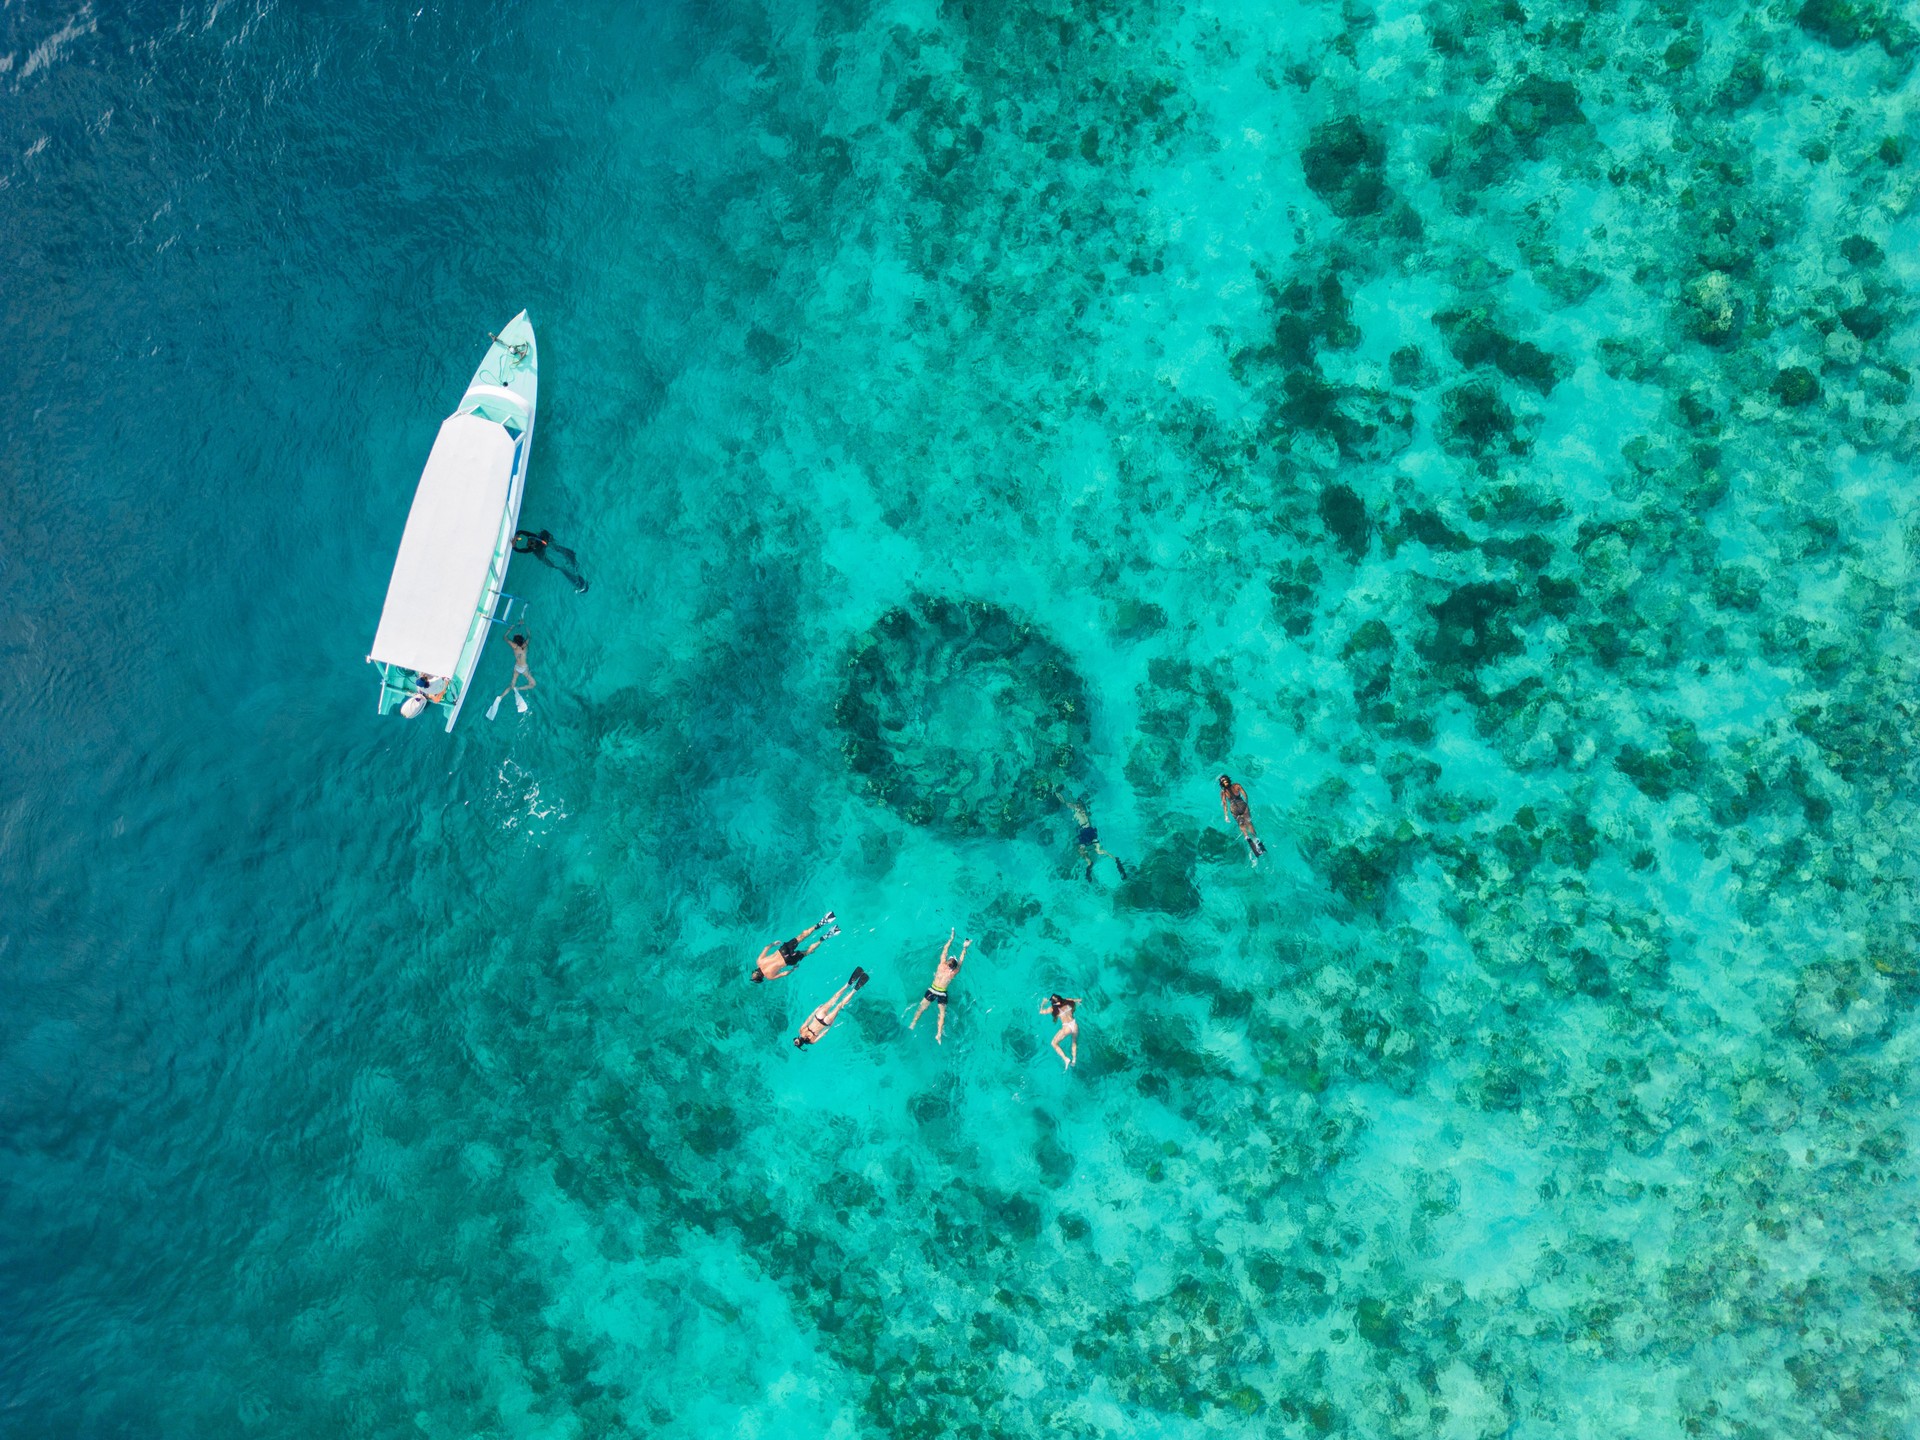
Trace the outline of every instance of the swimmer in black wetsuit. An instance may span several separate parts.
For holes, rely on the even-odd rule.
[[[1092,823],[1086,802],[1071,800],[1056,792],[1057,796],[1069,806],[1079,827],[1076,842],[1081,859],[1085,861],[1085,878],[1090,882],[1096,857],[1101,856],[1113,859],[1121,879],[1125,881],[1127,872],[1122,861],[1104,848]]]
[[[555,542],[549,531],[532,532],[521,529],[516,531],[513,543],[515,553],[527,554],[562,573],[575,585],[577,593],[586,593],[589,584],[578,571],[576,555],[572,550]]]

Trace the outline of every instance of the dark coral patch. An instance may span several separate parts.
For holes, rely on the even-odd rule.
[[[1819,397],[1820,389],[1818,379],[1810,369],[1802,366],[1787,366],[1778,373],[1771,388],[1783,404],[1790,407],[1800,407],[1810,404]]]
[[[1523,453],[1530,447],[1520,433],[1517,418],[1493,385],[1479,381],[1472,381],[1447,391],[1441,402],[1441,438],[1443,446],[1451,453],[1479,458],[1488,457],[1500,452]]]
[[[878,797],[913,823],[939,826],[958,833],[1010,835],[1055,812],[1054,791],[1078,775],[1090,733],[1085,686],[1064,651],[1040,630],[990,602],[920,596],[884,614],[856,644],[848,660],[848,680],[836,712],[848,765]]]
[[[1350,218],[1373,214],[1381,209],[1387,193],[1384,171],[1386,148],[1380,136],[1355,117],[1345,115],[1317,126],[1311,132],[1309,145],[1301,155],[1306,184],[1328,205],[1335,215]]]
[[[1533,343],[1514,339],[1497,326],[1483,309],[1441,311],[1433,319],[1446,337],[1450,350],[1464,366],[1492,365],[1504,374],[1546,395],[1563,379],[1563,362]]]
[[[1501,97],[1496,107],[1497,120],[1515,139],[1530,147],[1558,127],[1584,125],[1586,118],[1580,108],[1577,90],[1570,82],[1530,74]]]
[[[1434,634],[1418,646],[1422,655],[1439,670],[1468,671],[1521,650],[1522,640],[1511,621],[1520,596],[1514,586],[1498,582],[1474,582],[1457,587],[1444,600],[1427,606],[1435,622]]]
[[[1371,523],[1364,503],[1356,492],[1346,485],[1335,483],[1321,490],[1318,506],[1322,522],[1339,545],[1353,561],[1360,559],[1366,552],[1371,531]]]

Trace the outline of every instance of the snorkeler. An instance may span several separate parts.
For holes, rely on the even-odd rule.
[[[856,967],[846,985],[837,990],[830,1000],[816,1007],[793,1041],[794,1048],[803,1049],[818,1042],[835,1021],[840,1012],[870,977],[864,970]]]
[[[823,918],[794,938],[765,946],[756,959],[755,970],[749,979],[754,983],[781,978],[791,973],[798,963],[822,944],[824,940],[838,935],[841,931],[835,923],[835,913],[829,910]],[[825,935],[802,950],[799,945],[823,927],[830,927]]]
[[[943,1043],[944,1024],[949,998],[948,989],[962,965],[971,942],[970,938],[963,940],[962,950],[958,956],[950,956],[951,942],[957,932],[956,927],[951,929],[948,940],[943,947],[934,977],[910,1023],[910,1030],[914,1028],[929,1004],[937,1004],[936,1043]]]
[[[524,714],[530,708],[521,693],[520,681],[523,676],[527,682],[524,688],[528,690],[536,688],[537,682],[531,674],[527,659],[528,639],[524,633],[517,633],[509,636],[508,643],[514,656],[515,666],[510,683],[493,701],[486,713],[489,720],[495,718],[501,701],[510,693],[514,696],[517,712]]]
[[[1070,799],[1056,790],[1056,796],[1069,806],[1079,827],[1076,839],[1079,855],[1085,863],[1085,878],[1091,882],[1095,857],[1102,856],[1113,859],[1121,879],[1125,881],[1127,872],[1119,858],[1105,849],[1091,820],[1089,811],[1085,802]]]
[[[545,529],[535,533],[519,528],[514,536],[513,547],[515,553],[527,554],[562,573],[575,585],[577,593],[586,593],[589,584],[578,572],[576,555],[572,550],[555,542],[550,532]]]
[[[1055,994],[1042,1003],[1039,1012],[1050,1014],[1061,1022],[1060,1027],[1052,1039],[1052,1046],[1061,1057],[1066,1068],[1071,1068],[1077,1061],[1077,1038],[1078,1028],[1075,1010],[1082,1001],[1080,997],[1065,997]],[[1060,1049],[1062,1037],[1072,1037],[1072,1056]]]
[[[1251,864],[1257,867],[1257,860],[1266,854],[1265,847],[1256,834],[1244,788],[1231,780],[1224,772],[1218,778],[1223,813],[1226,818],[1236,824],[1249,846]]]

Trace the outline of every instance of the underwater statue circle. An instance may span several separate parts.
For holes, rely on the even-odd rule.
[[[848,657],[846,687],[835,711],[848,764],[875,795],[911,822],[963,834],[1010,836],[1059,808],[1052,792],[1078,777],[1090,735],[1085,685],[1061,647],[1034,626],[993,603],[918,595],[885,613],[855,642]]]

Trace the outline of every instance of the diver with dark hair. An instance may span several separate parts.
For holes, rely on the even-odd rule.
[[[495,718],[501,703],[510,692],[513,696],[518,712],[524,714],[529,708],[521,689],[532,690],[537,684],[528,665],[528,638],[523,629],[510,635],[507,642],[514,656],[514,671],[509,684],[495,698],[485,714],[490,721]],[[522,688],[521,681],[524,677],[526,684]]]
[[[792,1043],[796,1049],[803,1049],[818,1042],[833,1024],[845,1006],[870,978],[864,969],[856,967],[846,985],[842,986],[828,1001],[816,1007],[802,1027]]]
[[[1103,856],[1113,859],[1122,881],[1127,878],[1124,862],[1105,849],[1091,820],[1089,809],[1085,801],[1070,799],[1056,790],[1056,796],[1070,807],[1078,827],[1076,842],[1080,858],[1085,862],[1085,878],[1091,882],[1096,857]]]
[[[588,583],[578,570],[576,552],[555,542],[550,532],[544,529],[536,533],[520,528],[514,536],[513,547],[515,553],[526,554],[559,571],[573,583],[578,593],[587,593]]]
[[[1258,859],[1266,855],[1266,848],[1256,834],[1246,793],[1243,787],[1223,773],[1217,777],[1224,816],[1236,824],[1248,845],[1250,853],[1250,863],[1257,867]]]
[[[781,978],[792,973],[801,960],[818,948],[825,940],[841,934],[833,911],[829,911],[823,918],[794,938],[763,947],[755,963],[755,969],[749,978],[754,983]],[[830,927],[825,935],[802,950],[800,944],[823,927]]]

